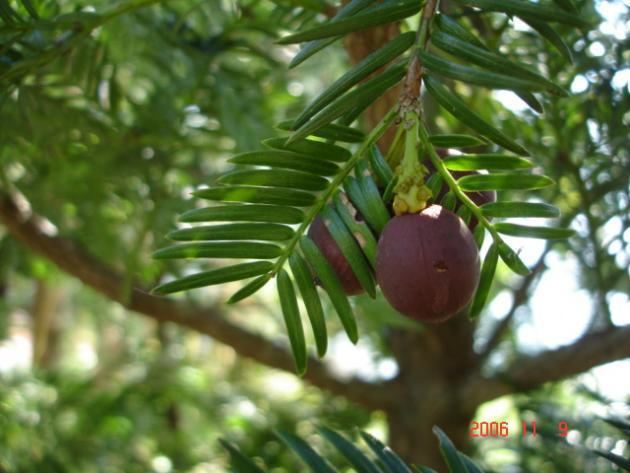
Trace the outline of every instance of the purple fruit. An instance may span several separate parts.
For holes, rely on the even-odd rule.
[[[410,214],[394,217],[386,226],[379,239],[376,262],[376,277],[386,299],[400,313],[422,322],[442,322],[460,312],[471,301],[479,280],[480,264],[479,253],[471,232],[461,218],[438,205],[431,205],[418,214]]]

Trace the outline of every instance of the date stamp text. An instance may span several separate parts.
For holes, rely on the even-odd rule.
[[[507,438],[510,434],[514,435],[516,430],[523,437],[531,436],[536,438],[537,432],[537,426],[536,421],[527,422],[523,420],[519,429],[509,425],[508,421],[494,421],[490,422],[482,421],[481,422],[475,421],[471,422],[469,430],[470,437],[483,438]],[[557,435],[562,438],[566,438],[569,431],[568,422],[561,421],[556,424]]]

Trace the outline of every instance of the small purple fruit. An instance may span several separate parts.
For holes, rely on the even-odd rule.
[[[376,277],[386,299],[400,313],[422,322],[442,322],[460,312],[471,301],[479,281],[480,265],[479,253],[472,234],[462,219],[455,214],[437,205],[431,205],[418,214],[408,214],[395,217],[389,221],[379,239],[376,262]]]

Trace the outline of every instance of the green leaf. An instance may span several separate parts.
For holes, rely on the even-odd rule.
[[[33,19],[39,19],[39,16],[31,1],[29,0],[21,0],[22,3],[29,14]]]
[[[454,63],[427,52],[421,51],[418,53],[424,65],[428,70],[437,74],[469,84],[474,84],[494,89],[519,90],[527,90],[538,91],[547,89],[543,85],[526,77],[518,76],[512,76],[470,67]]]
[[[525,22],[536,31],[554,47],[569,63],[573,63],[573,57],[571,49],[564,41],[560,35],[547,23],[543,21],[539,21],[531,18],[521,18]]]
[[[541,87],[553,94],[563,96],[568,96],[566,91],[543,76],[519,64],[514,63],[503,56],[492,52],[484,48],[473,45],[466,41],[441,31],[437,31],[432,34],[431,39],[432,43],[439,48],[455,56],[492,71],[508,77],[517,77],[538,83]]]
[[[506,136],[475,113],[471,111],[469,106],[458,97],[441,84],[438,80],[426,75],[423,79],[427,89],[437,102],[457,119],[493,142],[517,154],[525,156],[529,155],[526,149]]]
[[[485,229],[483,225],[477,225],[474,230],[473,232],[473,236],[478,247],[480,250],[482,246],[485,238],[486,233]]]
[[[550,4],[545,2],[541,2],[535,3],[530,1],[516,0],[457,0],[457,2],[486,11],[502,12],[511,15],[530,17],[540,21],[557,22],[579,27],[586,27],[590,26],[590,22],[579,16],[569,13]]]
[[[371,266],[375,268],[377,246],[377,242],[371,231],[363,220],[359,221],[357,219],[356,210],[344,194],[335,196],[334,201],[335,209],[343,221],[345,225],[354,237]]]
[[[378,467],[360,450],[351,442],[341,435],[330,429],[322,426],[318,429],[324,438],[334,446],[348,461],[359,473],[382,473]]]
[[[2,0],[0,3],[0,17],[7,25],[11,25],[15,24],[15,20],[21,21],[21,19],[8,3],[7,0]]]
[[[234,446],[223,439],[219,439],[219,441],[224,448],[229,452],[231,461],[230,462],[232,467],[236,473],[266,473],[255,465],[248,457],[243,454]]]
[[[472,212],[471,211],[467,206],[463,205],[462,205],[457,209],[456,214],[457,215],[468,225],[470,221],[472,216]]]
[[[340,118],[338,120],[339,123],[350,124],[354,122],[360,117],[363,112],[370,104],[366,100],[366,103],[360,106],[355,107],[347,112]]]
[[[328,176],[334,175],[339,171],[339,167],[334,163],[303,154],[282,150],[263,150],[240,154],[228,160],[230,163],[245,165],[250,165],[269,166],[273,168],[282,168],[291,169],[317,175]]]
[[[429,140],[436,148],[461,148],[488,145],[486,141],[474,136],[462,134],[438,134],[429,136]]]
[[[451,211],[451,212],[454,211],[455,207],[457,203],[457,198],[453,192],[449,191],[443,196],[441,200],[440,205],[444,208]]]
[[[221,240],[252,240],[283,241],[291,239],[294,234],[294,230],[290,227],[283,225],[272,223],[232,223],[221,225],[200,226],[184,229],[176,230],[168,234],[167,238],[178,241]]]
[[[272,270],[274,263],[267,261],[257,261],[219,268],[199,273],[194,274],[160,285],[153,289],[153,293],[161,295],[197,288],[245,279],[263,274]]]
[[[358,340],[358,330],[352,309],[347,298],[340,281],[334,271],[316,245],[309,237],[302,237],[300,241],[300,246],[304,254],[310,265],[321,282],[324,289],[328,294],[334,307],[350,340],[355,344]]]
[[[489,49],[475,36],[454,20],[442,14],[437,17],[436,22],[440,30],[449,35],[459,39],[463,43],[468,44],[486,51]],[[542,105],[534,95],[530,92],[520,90],[515,92],[525,103],[538,113],[543,113],[543,109]],[[513,71],[506,71],[509,75]]]
[[[574,235],[574,231],[572,229],[552,227],[536,226],[529,226],[503,222],[494,224],[494,228],[500,233],[513,236],[521,237],[545,239],[565,239]]]
[[[327,205],[321,212],[321,216],[326,227],[337,244],[350,266],[354,274],[361,285],[372,299],[376,296],[376,292],[374,280],[372,273],[358,244],[337,213],[331,206]]]
[[[287,272],[282,268],[277,275],[277,286],[280,303],[297,371],[299,375],[303,375],[306,371],[307,357],[306,345],[297,300],[292,282]]]
[[[339,473],[303,440],[297,436],[287,432],[276,432],[276,435],[307,464],[314,473]]]
[[[471,175],[462,177],[457,181],[459,186],[466,191],[497,190],[530,190],[543,188],[554,184],[553,180],[547,176],[530,174],[505,173],[497,174]]]
[[[608,460],[619,467],[627,471],[630,471],[630,460],[627,459],[619,455],[609,452],[598,450],[590,450],[594,453],[599,456]]]
[[[348,93],[339,97],[324,108],[308,121],[294,132],[289,139],[288,143],[294,142],[312,134],[315,131],[333,121],[354,108],[363,105],[372,103],[385,92],[401,80],[406,75],[406,69],[404,65],[396,65],[391,67],[382,73],[372,78]]]
[[[482,266],[479,283],[472,303],[469,315],[471,319],[475,318],[479,315],[485,304],[489,293],[496,269],[499,255],[498,245],[494,242],[490,247],[486,255]]]
[[[485,473],[481,469],[473,460],[463,453],[462,452],[458,452],[459,455],[462,461],[465,465],[467,469],[468,473]]]
[[[466,28],[461,25],[454,19],[442,13],[437,15],[434,21],[434,25],[440,30],[475,46],[486,49],[487,48],[478,37],[473,34]]]
[[[445,462],[448,467],[450,473],[468,473],[468,470],[460,457],[457,450],[450,439],[447,436],[439,427],[435,426],[433,428],[433,433],[438,437],[440,445],[440,451]]]
[[[320,191],[326,189],[329,183],[326,179],[319,176],[291,170],[267,169],[250,169],[246,170],[237,170],[224,174],[216,180],[221,184],[244,184],[265,186],[286,188],[301,189],[309,191]]]
[[[614,417],[603,417],[600,419],[619,430],[627,436],[630,436],[630,422],[625,421],[620,418]]]
[[[365,138],[365,134],[358,129],[342,125],[331,123],[317,130],[312,136],[314,136],[330,140],[351,143],[361,143]],[[296,120],[287,120],[276,125],[276,128],[286,131],[292,131],[296,128],[293,125]]]
[[[199,190],[192,193],[196,197],[211,200],[219,201],[238,202],[244,202],[304,207],[309,207],[315,203],[316,199],[314,195],[296,190],[290,189],[257,187],[251,186],[225,186]]]
[[[382,186],[386,187],[394,177],[394,173],[377,146],[374,145],[370,147],[369,156],[370,164],[372,169],[374,173],[378,178],[379,182]]]
[[[307,264],[301,256],[295,251],[289,258],[289,263],[294,277],[297,284],[309,317],[316,344],[318,356],[323,357],[327,350],[327,332],[325,319],[320,299],[315,286],[311,272]]]
[[[427,467],[414,465],[413,467],[416,472],[421,473],[439,473],[435,471],[437,470]]]
[[[348,176],[344,181],[343,185],[345,191],[353,205],[357,208],[362,215],[368,225],[379,235],[382,231],[386,223],[380,217],[374,210],[372,207],[367,205],[367,200],[364,195],[363,190],[358,180],[352,176]]]
[[[522,202],[512,201],[504,201],[500,202],[493,202],[482,205],[481,209],[485,217],[490,218],[532,217],[545,218],[554,218],[559,217],[560,213],[558,209],[552,205],[541,203]]]
[[[253,294],[266,285],[266,284],[271,278],[271,273],[268,273],[261,276],[252,280],[240,289],[233,294],[227,301],[228,304],[233,304],[238,302]]]
[[[530,275],[530,271],[527,267],[522,261],[516,252],[504,242],[502,241],[497,243],[500,257],[509,268],[517,274],[524,276]]]
[[[404,52],[415,42],[415,32],[408,32],[400,35],[381,48],[373,52],[339,78],[313,101],[299,116],[292,125],[297,129],[303,125],[312,117],[326,106],[342,95],[352,87],[357,84],[379,68],[387,64]]]
[[[563,9],[569,12],[578,13],[578,9],[573,0],[554,0],[555,3]]]
[[[200,243],[193,243],[173,245],[160,249],[153,253],[153,258],[158,259],[199,258],[240,258],[263,259],[272,259],[277,257],[282,253],[282,249],[278,246],[270,244],[251,242],[202,242]]]
[[[447,169],[463,171],[472,170],[508,170],[527,169],[535,166],[532,162],[524,158],[512,155],[492,154],[477,154],[473,155],[456,155],[445,157],[443,161]]]
[[[440,193],[443,185],[443,181],[441,175],[436,172],[431,175],[426,181],[426,186],[430,189],[432,194],[432,198],[435,200]]]
[[[516,95],[522,100],[531,108],[538,113],[544,113],[544,108],[542,104],[536,97],[533,93],[525,91],[515,91]]]
[[[293,68],[300,64],[341,37],[342,36],[335,36],[337,37],[311,41],[302,46],[302,47],[294,57],[290,63],[288,68]],[[376,0],[353,0],[340,8],[335,16],[330,22],[334,22],[344,18],[346,18],[364,9],[374,2]]]
[[[289,143],[286,138],[274,138],[263,140],[264,145],[274,149],[287,150],[302,154],[308,155],[312,159],[318,159],[336,162],[344,162],[351,158],[351,153],[347,149],[334,145],[318,141],[305,139],[300,141],[294,140]]]
[[[355,173],[362,191],[364,202],[364,206],[369,209],[369,213],[376,218],[377,231],[381,232],[382,230],[389,221],[391,217],[389,212],[386,208],[378,188],[372,176],[366,160],[360,160],[355,168]]]
[[[370,448],[387,469],[389,473],[412,473],[408,466],[404,462],[393,450],[368,433],[363,431],[359,433],[363,439]]]
[[[420,10],[421,3],[416,0],[393,0],[369,8],[363,12],[353,16],[336,21],[332,21],[305,31],[299,32],[282,38],[277,42],[280,44],[289,44],[302,42],[342,35],[367,28],[400,20],[415,14]]]
[[[298,224],[302,222],[304,218],[304,214],[301,210],[290,207],[267,205],[228,205],[195,209],[185,212],[179,217],[179,221],[184,222],[238,221],[263,222],[271,222],[291,224]]]
[[[384,190],[382,199],[385,203],[389,204],[393,200],[394,196],[394,191],[396,186],[398,182],[398,176],[394,176],[394,178],[389,182],[388,186]]]

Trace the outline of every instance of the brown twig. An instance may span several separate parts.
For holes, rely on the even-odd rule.
[[[65,272],[79,279],[86,285],[130,310],[143,314],[159,322],[171,322],[210,336],[216,340],[230,346],[241,355],[270,367],[294,373],[293,358],[287,350],[271,341],[227,321],[218,307],[199,307],[190,303],[177,302],[167,298],[154,296],[134,284],[127,298],[125,293],[122,275],[95,258],[76,242],[50,233],[46,228],[46,220],[32,213],[28,204],[19,194],[0,191],[0,220],[14,238],[52,262]],[[335,378],[323,363],[311,358],[304,380],[318,387],[369,408],[383,408],[390,393],[385,386],[354,379],[343,381]]]
[[[422,65],[417,53],[420,50],[426,49],[430,36],[430,26],[438,6],[439,0],[428,0],[422,12],[415,46],[404,83],[400,101],[402,108],[413,106],[417,103],[420,96],[421,88]]]
[[[459,393],[461,402],[468,406],[476,406],[504,395],[527,391],[538,387],[545,383],[560,380],[586,371],[602,364],[630,357],[630,325],[587,334],[572,344],[553,350],[546,351],[536,356],[518,358],[501,372],[491,377],[485,377],[477,375],[468,380]]]

